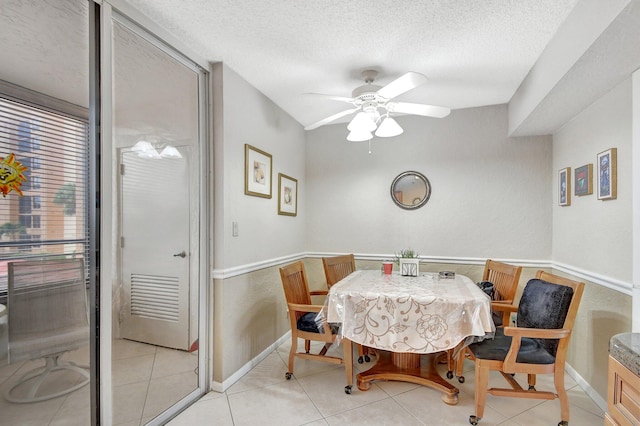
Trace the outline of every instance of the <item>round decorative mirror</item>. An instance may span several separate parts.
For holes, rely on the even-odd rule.
[[[413,171],[409,171],[399,174],[393,181],[390,190],[392,199],[396,205],[404,209],[410,210],[419,208],[425,205],[431,194],[431,188],[429,180],[421,173]]]

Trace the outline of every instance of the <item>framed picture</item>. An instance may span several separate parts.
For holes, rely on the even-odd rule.
[[[611,148],[598,154],[597,157],[598,176],[597,183],[597,198],[601,200],[616,199],[617,195],[617,148]]]
[[[590,195],[593,191],[593,164],[588,164],[575,169],[575,173],[574,180],[575,187],[574,192],[576,196]]]
[[[571,168],[567,167],[559,171],[559,186],[558,190],[559,198],[559,206],[570,206],[571,188]]]
[[[278,214],[292,216],[297,216],[297,200],[298,196],[297,191],[297,180],[284,174],[278,173]]]
[[[255,196],[267,198],[272,198],[272,155],[245,143],[245,194]]]

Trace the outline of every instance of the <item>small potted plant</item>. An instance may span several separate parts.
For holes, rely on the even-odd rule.
[[[418,276],[419,272],[419,254],[415,250],[411,249],[404,249],[397,253],[396,254],[395,261],[399,265],[399,269],[402,276]]]

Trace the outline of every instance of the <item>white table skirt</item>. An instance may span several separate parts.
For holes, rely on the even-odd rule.
[[[417,277],[402,276],[398,274],[384,275],[378,270],[358,270],[331,287],[325,305],[326,313],[321,313],[330,322],[341,323],[341,336],[363,345],[393,352],[432,353],[454,348],[461,342],[471,336],[483,337],[495,330],[491,316],[490,299],[472,280],[465,276],[456,274],[455,279],[439,279],[437,273],[422,273]]]

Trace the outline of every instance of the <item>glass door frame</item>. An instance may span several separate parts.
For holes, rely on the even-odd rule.
[[[112,280],[119,276],[117,251],[112,236],[117,234],[117,178],[115,167],[117,154],[113,141],[113,128],[112,21],[118,21],[179,62],[198,74],[199,177],[198,181],[199,219],[198,288],[199,292],[198,313],[198,387],[149,423],[153,425],[165,423],[209,390],[209,325],[212,317],[208,283],[210,279],[209,264],[210,205],[208,196],[209,154],[209,63],[200,58],[124,1],[87,0],[89,4],[90,64],[90,109],[91,201],[96,207],[90,215],[90,238],[94,245],[91,252],[96,253],[96,269],[90,272],[92,277],[91,310],[91,372],[92,376],[91,403],[91,424],[112,424],[113,397],[112,392]]]

